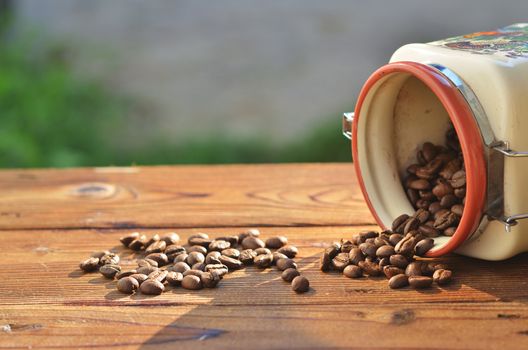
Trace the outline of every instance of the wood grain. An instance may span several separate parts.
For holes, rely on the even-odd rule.
[[[249,225],[266,226],[325,226],[369,224],[375,223],[366,206],[357,185],[352,164],[285,164],[279,165],[182,166],[175,167],[96,168],[63,170],[14,170],[0,171],[0,229],[77,228],[189,227],[232,227]]]
[[[333,227],[261,227],[264,237],[277,234],[286,235],[300,250],[298,261],[301,269],[311,282],[312,290],[304,295],[295,295],[274,269],[262,271],[251,268],[230,274],[216,289],[193,292],[174,287],[160,296],[123,295],[115,291],[115,282],[104,279],[97,274],[83,274],[78,268],[78,262],[96,250],[114,248],[123,257],[123,266],[132,265],[135,257],[118,245],[118,238],[129,231],[108,229],[0,231],[1,261],[0,282],[0,348],[85,348],[89,347],[143,349],[267,349],[278,348],[311,349],[373,348],[380,349],[482,349],[486,348],[523,349],[528,348],[528,280],[528,255],[522,255],[503,262],[485,262],[459,256],[450,256],[443,259],[455,269],[456,279],[451,286],[422,291],[408,289],[396,291],[388,289],[386,279],[380,278],[348,279],[335,273],[323,274],[316,269],[316,261],[323,247],[333,240],[351,235],[370,226],[337,226]],[[183,239],[195,232],[207,232],[213,236],[236,233],[244,228],[214,228],[176,229]],[[147,234],[162,233],[167,230],[147,230]]]

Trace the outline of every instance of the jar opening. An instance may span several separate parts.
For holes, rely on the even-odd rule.
[[[437,144],[444,144],[445,131],[453,124],[460,139],[463,156],[466,163],[467,181],[466,207],[455,234],[451,237],[441,236],[435,239],[435,246],[427,256],[440,256],[457,248],[477,227],[482,216],[485,196],[486,173],[483,146],[478,128],[468,105],[461,94],[445,77],[429,66],[413,62],[399,62],[389,64],[380,68],[368,79],[360,94],[356,108],[353,129],[353,141],[352,148],[355,166],[360,185],[367,203],[378,224],[385,229],[390,227],[393,220],[402,213],[412,214],[415,210],[407,198],[402,185],[402,179],[405,175],[407,166],[414,162],[417,148],[427,141]]]

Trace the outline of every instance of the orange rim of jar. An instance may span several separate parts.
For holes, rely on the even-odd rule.
[[[388,75],[396,73],[408,73],[421,81],[438,97],[449,116],[458,135],[465,164],[466,178],[466,196],[464,210],[458,226],[455,232],[446,243],[429,251],[425,256],[430,257],[438,257],[453,251],[461,245],[478,227],[482,218],[485,201],[487,180],[486,163],[484,156],[484,147],[479,128],[474,118],[473,112],[464,97],[451,81],[438,71],[430,66],[414,62],[405,61],[387,64],[381,67],[368,78],[361,90],[355,109],[355,116],[352,128],[352,146],[353,162],[360,187],[367,204],[376,221],[383,229],[387,229],[378,216],[366,190],[362,176],[357,147],[357,134],[358,122],[361,117],[361,109],[367,95],[374,84]]]

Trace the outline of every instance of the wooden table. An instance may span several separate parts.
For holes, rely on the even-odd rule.
[[[325,244],[364,229],[377,228],[363,201],[350,164],[292,164],[282,165],[150,167],[146,168],[104,168],[61,170],[9,170],[0,172],[0,348],[66,348],[217,349],[414,348],[467,348],[528,349],[528,255],[522,255],[504,262],[487,262],[456,256],[444,259],[455,269],[456,281],[448,287],[420,291],[388,289],[385,278],[348,279],[335,273],[324,274],[317,270],[317,260]],[[288,236],[291,243],[300,248],[299,265],[314,287],[308,294],[295,295],[274,269],[263,271],[250,268],[232,273],[217,288],[192,292],[177,288],[156,297],[120,294],[115,289],[115,282],[103,279],[99,274],[82,274],[77,263],[93,251],[114,248],[132,263],[131,257],[119,246],[118,237],[133,230],[151,233],[178,232],[184,240],[191,233],[204,232],[214,235],[234,234],[251,227],[259,228],[264,236],[279,234]]]

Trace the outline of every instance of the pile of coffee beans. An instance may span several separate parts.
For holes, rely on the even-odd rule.
[[[324,273],[332,270],[341,272],[348,278],[359,278],[365,275],[373,277],[384,275],[389,279],[389,287],[394,289],[404,287],[408,285],[416,289],[429,287],[435,282],[440,285],[444,285],[450,282],[452,273],[446,265],[434,262],[420,261],[415,259],[415,256],[424,256],[434,245],[433,239],[425,236],[416,231],[404,235],[390,231],[377,232],[373,231],[364,231],[355,236],[351,240],[343,239],[339,242],[335,242],[324,251],[320,259],[320,268]]]
[[[293,258],[299,253],[296,247],[288,244],[288,239],[284,236],[275,236],[262,241],[259,230],[251,229],[236,235],[220,237],[213,239],[203,232],[189,236],[187,245],[180,245],[180,236],[174,232],[160,237],[157,233],[149,238],[145,235],[135,232],[122,237],[120,241],[126,247],[138,253],[137,267],[123,271],[120,265],[120,257],[115,253],[108,251],[97,252],[80,264],[80,268],[86,272],[98,271],[107,279],[117,279],[117,288],[121,293],[131,294],[139,291],[143,294],[152,295],[160,295],[165,289],[166,285],[192,290],[216,287],[227,273],[252,265],[264,269],[274,266],[282,273],[282,279],[291,284],[292,290],[300,294],[309,291],[309,281],[297,269],[297,265]]]
[[[433,238],[440,235],[451,236],[455,233],[458,224],[463,213],[466,193],[466,176],[463,159],[457,135],[453,128],[449,128],[445,136],[446,146],[433,145],[429,142],[424,143],[417,153],[417,163],[411,165],[407,168],[408,176],[404,179],[403,184],[408,198],[416,210],[413,216],[403,214],[394,220],[392,231],[396,233],[405,234],[411,231],[418,231],[425,236]]]

